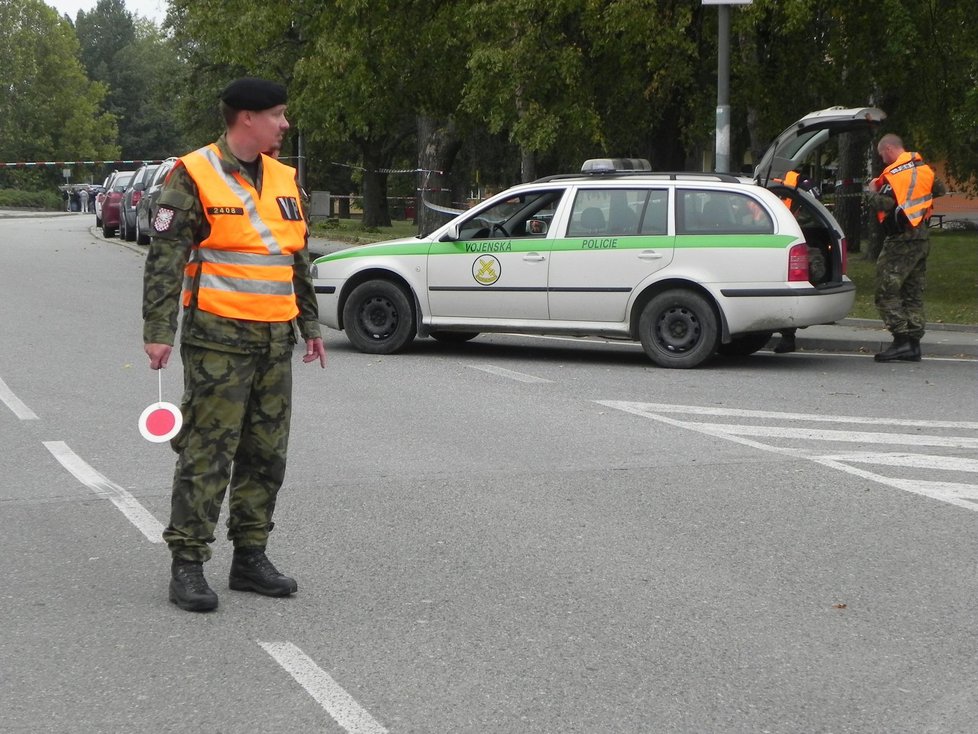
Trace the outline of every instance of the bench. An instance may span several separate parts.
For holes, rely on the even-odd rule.
[[[943,229],[943,224],[946,214],[940,214],[932,213],[928,223],[929,227]]]

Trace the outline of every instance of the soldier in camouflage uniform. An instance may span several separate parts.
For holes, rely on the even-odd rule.
[[[933,198],[946,194],[946,188],[918,154],[905,151],[902,140],[892,133],[881,137],[877,150],[885,166],[883,173],[871,182],[867,205],[875,211],[885,234],[883,245],[877,260],[875,294],[875,302],[884,324],[894,337],[892,345],[874,356],[877,362],[904,361],[921,361],[920,342],[926,327],[923,299],[927,259],[930,249],[928,223]]]
[[[307,345],[302,361],[326,363],[306,245],[307,235],[292,170],[260,153],[277,149],[288,126],[285,116],[286,89],[272,82],[248,78],[231,83],[220,96],[228,130],[215,144],[184,157],[171,173],[151,214],[153,237],[145,265],[143,310],[145,348],[152,370],[165,367],[173,346],[182,294],[184,304],[180,352],[184,367],[183,427],[171,444],[178,455],[173,483],[170,523],[163,533],[173,558],[169,599],[185,610],[208,611],[216,608],[219,600],[203,576],[224,496],[230,486],[227,530],[235,549],[229,579],[230,588],[272,596],[286,596],[298,590],[295,580],[278,572],[265,555],[277,494],[285,474],[292,391],[291,360],[298,330]],[[268,252],[242,251],[226,232],[241,232],[268,246]],[[277,272],[277,281],[256,280],[222,268],[229,263],[258,274]],[[216,198],[211,189],[226,197],[232,190],[245,206],[206,206]],[[263,202],[263,184],[278,187],[267,194],[291,194]],[[231,283],[222,292],[204,286],[223,280]],[[193,158],[211,155],[212,171]],[[224,302],[237,304],[228,312]],[[265,298],[274,291],[287,294]],[[252,316],[270,313],[271,319]]]

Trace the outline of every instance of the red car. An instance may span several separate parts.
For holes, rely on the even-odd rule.
[[[134,171],[120,171],[112,174],[106,184],[104,196],[101,205],[101,223],[103,235],[110,238],[119,227],[120,221],[121,200],[130,181],[134,175]]]

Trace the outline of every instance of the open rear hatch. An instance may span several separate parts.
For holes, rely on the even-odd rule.
[[[808,114],[784,130],[770,145],[753,171],[756,183],[771,190],[783,199],[791,199],[790,208],[801,226],[809,248],[809,270],[811,283],[817,287],[832,287],[841,283],[845,268],[845,235],[831,212],[808,191],[784,184],[785,177],[792,170],[800,170],[810,155],[833,137],[842,133],[874,130],[886,116],[882,110],[870,107],[853,108],[833,107]]]

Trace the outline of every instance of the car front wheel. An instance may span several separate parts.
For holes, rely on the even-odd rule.
[[[643,309],[639,321],[639,336],[647,356],[658,365],[669,368],[691,368],[700,365],[716,352],[718,341],[718,319],[713,307],[706,298],[692,291],[679,289],[665,291],[653,297]]]
[[[356,287],[350,295],[343,308],[344,329],[350,342],[360,351],[373,354],[390,354],[402,350],[415,336],[415,317],[409,294],[399,286],[388,280],[378,279],[364,282]]]

